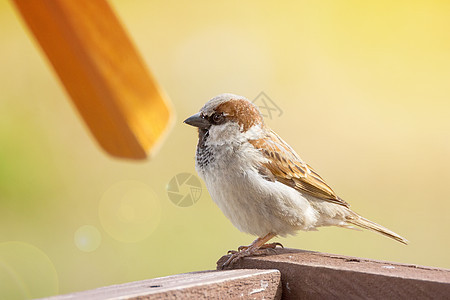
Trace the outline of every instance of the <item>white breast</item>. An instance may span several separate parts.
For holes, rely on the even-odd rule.
[[[233,143],[218,144],[212,141],[207,145],[214,158],[205,166],[196,165],[196,169],[205,182],[209,192],[212,198],[226,216],[240,230],[260,237],[272,232],[282,236],[293,234],[298,230],[314,230],[318,217],[317,211],[310,204],[308,200],[297,191],[279,182],[272,182],[265,179],[258,173],[258,167],[265,159],[259,151],[246,141],[237,141]],[[213,136],[214,132],[209,134]]]

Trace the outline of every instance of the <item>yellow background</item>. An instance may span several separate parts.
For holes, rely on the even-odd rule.
[[[46,296],[153,277],[214,268],[216,260],[228,250],[250,243],[254,238],[235,229],[211,200],[204,186],[201,198],[195,205],[185,208],[174,205],[167,196],[166,185],[176,175],[184,172],[195,173],[193,160],[197,138],[195,130],[181,123],[217,93],[232,92],[254,99],[262,90],[282,109],[283,115],[266,120],[358,213],[405,236],[412,243],[406,246],[373,233],[330,228],[278,240],[288,247],[437,267],[450,268],[450,204],[448,191],[450,180],[450,1],[295,1],[282,3],[255,1],[133,1],[115,0],[111,2],[155,76],[173,101],[178,119],[157,156],[152,161],[134,162],[113,159],[101,151],[82,122],[44,56],[19,18],[11,3],[3,0],[0,9],[0,295],[12,299]]]

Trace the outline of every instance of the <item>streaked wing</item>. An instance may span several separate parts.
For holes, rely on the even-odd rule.
[[[272,173],[276,180],[301,192],[309,194],[317,198],[345,206],[349,208],[349,204],[337,196],[334,192],[317,173],[298,156],[295,151],[274,132],[270,129],[264,139],[252,140],[249,141],[255,148],[260,150],[269,161],[263,165]]]

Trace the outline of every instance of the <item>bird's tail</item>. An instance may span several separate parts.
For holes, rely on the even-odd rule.
[[[408,244],[408,240],[407,240],[394,232],[386,228],[367,219],[351,211],[351,214],[347,216],[346,222],[358,226],[362,228],[367,229],[374,231],[391,238],[400,242],[404,244]]]

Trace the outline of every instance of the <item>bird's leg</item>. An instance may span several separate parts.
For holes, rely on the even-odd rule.
[[[222,269],[234,263],[238,260],[244,257],[261,254],[266,254],[265,252],[260,250],[270,249],[274,249],[278,245],[283,246],[279,243],[273,243],[267,244],[265,243],[277,235],[274,233],[269,233],[263,237],[259,237],[248,246],[240,246],[237,251],[228,251],[232,254],[228,260],[222,265]]]

